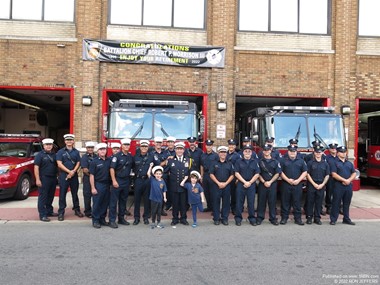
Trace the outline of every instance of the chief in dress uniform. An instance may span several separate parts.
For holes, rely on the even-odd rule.
[[[214,224],[219,225],[221,220],[223,225],[228,225],[228,219],[230,207],[230,184],[234,178],[234,168],[231,162],[226,160],[228,148],[225,146],[221,146],[217,148],[219,156],[219,160],[213,162],[210,167],[210,177],[213,182],[211,190],[211,196],[213,200],[213,216]],[[220,213],[220,205],[222,201],[222,210]]]
[[[356,173],[353,164],[347,160],[347,149],[344,145],[337,148],[337,159],[331,163],[331,172],[332,176],[335,180],[333,193],[332,208],[330,216],[330,224],[335,225],[338,219],[339,215],[339,207],[342,200],[343,202],[343,223],[350,225],[355,225],[355,223],[351,221],[349,214],[349,209],[352,197],[352,181],[356,178]]]
[[[53,203],[57,182],[57,167],[56,154],[52,151],[53,145],[54,140],[50,138],[46,138],[42,140],[43,150],[37,154],[34,160],[34,172],[36,179],[36,184],[38,187],[39,196],[38,194],[38,209],[40,220],[44,222],[50,222],[49,216],[58,216],[58,214],[54,213],[52,203]]]
[[[243,208],[245,199],[247,197],[248,219],[249,223],[253,226],[257,225],[256,221],[254,205],[256,192],[256,181],[259,177],[260,173],[260,169],[258,164],[256,160],[252,158],[252,146],[245,146],[243,149],[243,158],[238,159],[235,163],[235,175],[237,179],[236,194],[236,207],[235,222],[237,226],[241,226]]]
[[[187,209],[187,193],[184,185],[188,178],[189,174],[190,163],[190,158],[184,156],[184,148],[185,146],[183,142],[177,142],[175,145],[176,156],[168,160],[167,163],[169,170],[169,184],[170,190],[172,194],[172,221],[171,225],[175,225],[179,223],[179,222],[184,225],[188,225],[186,209]]]
[[[306,212],[307,224],[311,224],[314,216],[314,223],[321,225],[321,214],[322,204],[324,196],[325,187],[328,182],[330,173],[330,169],[329,165],[326,160],[322,159],[323,152],[324,148],[319,145],[315,145],[313,153],[314,153],[314,158],[310,160],[307,164],[308,173],[307,176],[308,183],[307,188],[307,205]]]
[[[137,154],[134,157],[134,171],[135,175],[134,208],[134,220],[133,225],[138,225],[140,222],[140,209],[141,199],[143,199],[144,206],[144,210],[143,215],[144,224],[149,225],[150,205],[149,197],[150,185],[149,179],[147,173],[151,162],[153,162],[153,156],[148,152],[149,142],[148,140],[140,140],[140,151],[135,153]]]
[[[96,144],[95,142],[90,141],[85,143],[86,151],[86,152],[81,158],[81,166],[83,174],[83,187],[84,209],[84,215],[89,218],[92,218],[91,197],[92,198],[90,181],[89,180],[90,175],[89,170],[89,166],[93,159],[97,156],[94,152],[94,148]]]
[[[279,224],[276,217],[276,211],[277,189],[277,181],[282,171],[279,161],[271,157],[272,146],[268,145],[263,145],[263,157],[259,161],[260,173],[258,191],[257,221],[257,224],[260,225],[265,218],[265,213],[266,205],[268,202],[269,214],[269,220],[272,224],[276,226]]]
[[[108,206],[109,206],[110,186],[110,167],[111,159],[108,157],[106,157],[107,149],[107,143],[100,143],[96,145],[96,148],[98,155],[90,164],[90,180],[92,196],[93,200],[92,223],[94,228],[99,228],[103,225],[108,226],[109,224],[105,219]]]
[[[204,210],[204,212],[208,212],[213,211],[213,203],[211,195],[211,188],[213,183],[210,177],[210,173],[209,172],[210,168],[213,163],[214,162],[219,160],[219,157],[217,153],[213,151],[212,147],[213,147],[214,140],[207,139],[205,142],[206,146],[206,150],[201,156],[200,165],[201,163],[201,170],[202,184],[204,191],[205,199],[206,197],[207,206]]]
[[[281,164],[282,171],[281,176],[282,180],[281,191],[281,219],[280,224],[285,225],[288,219],[291,206],[293,206],[294,213],[295,223],[299,225],[304,225],[301,216],[301,208],[302,186],[302,180],[306,178],[307,172],[307,167],[305,161],[297,155],[297,146],[288,145],[288,152],[287,156],[282,159],[280,164]]]
[[[176,141],[176,138],[172,136],[168,136],[166,139],[167,148],[164,151],[164,156],[165,160],[163,164],[164,169],[164,173],[163,177],[165,181],[167,188],[167,200],[165,209],[168,210],[172,208],[172,194],[170,186],[169,173],[168,160],[174,158],[175,156],[175,147],[174,145]]]
[[[110,202],[109,211],[109,215],[110,227],[114,228],[118,227],[116,223],[116,216],[118,216],[118,224],[125,225],[129,225],[129,222],[125,221],[127,201],[129,192],[130,182],[130,174],[133,164],[133,158],[129,151],[131,141],[129,138],[125,138],[120,141],[121,143],[121,151],[120,151],[113,155],[110,166],[110,174],[112,182]]]
[[[66,196],[68,188],[70,187],[73,203],[73,208],[75,215],[79,217],[84,217],[80,210],[78,195],[79,182],[78,177],[78,172],[80,165],[80,155],[78,150],[74,146],[74,140],[75,136],[72,134],[64,134],[65,147],[58,151],[56,156],[57,160],[57,164],[60,171],[59,178],[59,185],[60,189],[59,200],[58,221],[63,221],[64,219],[65,209],[67,205],[66,202]]]

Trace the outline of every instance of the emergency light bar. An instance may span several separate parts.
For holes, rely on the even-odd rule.
[[[292,111],[322,111],[333,112],[335,109],[335,107],[329,107],[311,106],[274,106],[270,109],[277,111],[285,110]]]
[[[123,104],[139,105],[160,106],[188,106],[190,102],[186,101],[177,101],[157,100],[145,100],[127,99],[120,99],[119,102]]]

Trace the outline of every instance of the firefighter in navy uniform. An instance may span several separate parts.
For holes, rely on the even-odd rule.
[[[328,182],[326,186],[325,201],[326,213],[329,214],[331,213],[332,201],[332,197],[334,186],[334,178],[330,175],[329,181]],[[326,157],[327,163],[328,161],[330,168],[330,172],[331,170],[331,165],[335,160],[337,157],[337,150],[338,144],[334,143],[330,143],[332,144],[329,144],[329,153]]]
[[[343,204],[343,224],[356,225],[351,220],[349,216],[349,208],[351,203],[352,195],[352,181],[356,178],[356,173],[353,164],[347,160],[347,149],[344,145],[337,148],[337,159],[331,163],[331,174],[335,181],[334,186],[333,192],[332,207],[330,217],[330,224],[335,225],[338,219],[339,215],[339,208],[342,200]]]
[[[237,179],[236,194],[236,209],[235,222],[237,226],[241,226],[243,208],[244,204],[245,198],[247,199],[248,217],[249,223],[253,226],[257,226],[257,221],[255,215],[255,209],[254,209],[256,190],[256,181],[259,177],[260,173],[260,169],[258,164],[256,160],[252,158],[252,146],[245,146],[243,149],[243,158],[239,158],[234,165],[235,167],[235,175]]]
[[[53,203],[57,182],[57,167],[56,154],[52,151],[53,145],[54,140],[50,138],[46,138],[42,140],[43,150],[37,154],[34,160],[34,172],[36,179],[36,184],[38,187],[39,196],[38,194],[38,207],[39,217],[41,221],[45,222],[49,222],[51,220],[47,217],[55,217],[59,214],[54,213],[52,203]]]
[[[273,137],[266,137],[265,140],[265,145],[271,147],[271,158],[275,159],[279,162],[282,156],[280,152],[274,147],[274,142],[275,138]],[[263,150],[261,150],[258,154],[258,158],[261,159],[264,157]]]
[[[169,169],[168,164],[167,166],[167,161],[175,157],[175,150],[174,146],[176,139],[175,137],[170,136],[166,138],[166,141],[167,147],[164,151],[164,159],[165,157],[164,166],[164,171],[163,178],[165,181],[167,188],[167,201],[165,204],[165,210],[167,211],[171,209],[172,207],[172,194],[170,190]]]
[[[238,153],[240,156],[241,157],[245,156],[243,154],[243,150],[241,150],[245,147],[243,146],[252,146],[251,140],[252,141],[250,137],[245,136],[245,137],[242,138],[242,148]],[[252,158],[254,159],[258,159],[257,153],[254,151],[252,151]]]
[[[110,227],[114,228],[118,227],[116,223],[116,214],[118,217],[118,224],[125,225],[129,225],[125,218],[126,214],[127,201],[129,193],[130,181],[130,173],[132,168],[133,162],[133,158],[129,151],[131,141],[129,138],[125,138],[120,141],[121,143],[121,151],[120,151],[113,155],[110,166],[110,174],[112,182],[109,212]]]
[[[213,215],[214,225],[219,225],[221,220],[223,225],[227,226],[230,207],[230,185],[234,178],[234,167],[231,162],[226,160],[228,148],[225,146],[219,146],[218,149],[219,159],[211,164],[209,172],[210,173],[210,177],[213,182],[211,190],[211,195],[213,202]],[[221,199],[222,201],[222,210],[220,213],[220,209]]]
[[[86,151],[86,153],[81,157],[81,161],[80,163],[83,174],[83,188],[84,210],[84,215],[89,218],[92,218],[92,214],[91,201],[92,198],[90,181],[89,179],[90,175],[89,170],[89,166],[93,159],[97,156],[94,152],[94,148],[96,144],[95,142],[90,141],[85,143]]]
[[[176,155],[174,158],[168,159],[167,164],[169,171],[169,184],[170,190],[172,194],[172,220],[171,225],[175,225],[179,223],[179,222],[184,225],[189,225],[186,212],[187,208],[187,193],[186,189],[184,185],[188,178],[189,174],[189,170],[191,162],[189,158],[184,155],[184,148],[185,146],[183,142],[177,142],[175,145],[175,149]]]
[[[133,161],[135,177],[134,202],[134,220],[133,225],[138,225],[140,222],[140,209],[141,199],[143,199],[144,208],[143,217],[144,224],[147,225],[149,224],[150,206],[149,196],[150,192],[150,183],[147,174],[150,164],[153,160],[153,156],[148,152],[149,142],[148,140],[140,140],[140,150],[134,157],[134,163]]]
[[[279,225],[276,215],[277,188],[277,181],[282,171],[279,161],[271,157],[272,145],[263,145],[263,157],[259,161],[260,173],[258,191],[257,221],[257,225],[260,225],[265,218],[266,205],[268,202],[269,214],[269,221],[275,226]]]
[[[72,197],[73,203],[73,208],[75,215],[81,218],[85,215],[81,214],[78,195],[79,182],[78,177],[78,172],[80,165],[80,155],[78,150],[74,146],[74,140],[75,136],[72,134],[65,134],[64,137],[65,143],[65,147],[59,150],[56,156],[57,160],[57,164],[60,171],[59,178],[59,188],[60,186],[59,203],[58,218],[59,222],[64,220],[65,209],[67,205],[66,202],[66,196],[69,186]]]
[[[314,147],[314,153],[313,151],[314,158],[310,160],[307,164],[308,171],[307,178],[308,182],[307,191],[307,205],[306,212],[307,224],[311,224],[314,216],[314,223],[321,225],[321,214],[322,204],[324,196],[324,192],[329,179],[330,172],[330,168],[328,162],[322,158],[324,148],[321,146],[316,144]]]
[[[204,152],[201,156],[200,165],[201,163],[201,168],[202,184],[204,191],[205,199],[206,197],[207,206],[204,210],[204,212],[213,212],[213,204],[211,194],[211,188],[213,183],[210,177],[210,175],[209,171],[211,166],[215,161],[219,160],[218,154],[214,152],[212,148],[214,141],[209,139],[208,138],[205,142],[206,146],[206,152]]]
[[[190,167],[190,171],[196,170],[194,171],[200,172],[201,163],[200,163],[203,152],[198,146],[197,148],[196,141],[197,139],[194,137],[188,137],[187,140],[189,144],[189,148],[186,148],[185,152],[185,156],[186,156],[192,159],[192,164]]]
[[[100,228],[101,225],[108,226],[109,224],[105,219],[108,206],[109,206],[110,188],[111,179],[110,176],[110,167],[111,159],[106,156],[107,152],[107,143],[100,143],[96,145],[97,155],[90,164],[90,180],[93,203],[92,218],[92,223],[94,228]]]
[[[293,206],[293,208],[295,223],[299,225],[304,225],[301,216],[301,205],[303,180],[307,175],[307,166],[304,160],[297,155],[297,146],[288,145],[288,154],[280,162],[282,170],[281,176],[282,180],[281,191],[281,219],[280,224],[285,225],[288,219],[291,206]]]
[[[230,139],[227,141],[228,145],[228,150],[226,159],[232,163],[232,165],[235,165],[236,161],[241,158],[239,154],[236,151],[236,142],[234,139]],[[235,176],[234,178],[230,185],[231,187],[231,206],[230,204],[232,214],[235,215],[236,211],[237,198],[236,197],[236,186],[237,180]]]
[[[163,138],[161,137],[155,137],[154,140],[154,147],[151,151],[151,155],[153,156],[153,160],[154,166],[159,166],[163,167],[166,165],[166,161],[165,154],[162,148]],[[167,216],[167,214],[164,210],[165,206],[165,202],[163,200],[162,203],[161,216]],[[168,173],[163,173],[162,179],[163,178],[165,182],[165,184],[168,179]]]

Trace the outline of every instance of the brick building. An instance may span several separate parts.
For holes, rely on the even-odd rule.
[[[82,147],[85,140],[100,140],[102,131],[102,107],[105,90],[116,90],[124,94],[170,94],[202,94],[207,97],[207,127],[208,137],[216,140],[216,144],[223,144],[236,133],[235,118],[249,107],[290,104],[297,105],[330,105],[336,107],[337,113],[344,104],[350,106],[351,112],[345,119],[350,154],[354,156],[357,146],[359,113],[371,112],[380,110],[380,65],[380,37],[358,36],[359,0],[324,1],[328,4],[327,32],[320,34],[251,31],[239,29],[239,22],[243,12],[238,0],[205,1],[203,28],[190,29],[174,27],[162,27],[151,25],[133,25],[111,24],[111,1],[91,0],[76,0],[73,21],[50,21],[22,20],[4,16],[0,21],[0,94],[37,105],[45,95],[50,98],[58,113],[48,115],[47,135],[55,137],[59,141],[63,133],[70,131],[75,132],[77,144]],[[194,46],[219,46],[225,48],[225,68],[206,68],[143,64],[132,64],[82,60],[82,39],[120,40],[148,42],[160,42]],[[0,128],[8,132],[4,122],[10,120],[5,113],[6,103],[2,103]],[[216,124],[226,125],[225,139],[216,139]],[[226,101],[227,111],[218,111],[216,106],[219,101]],[[92,106],[83,106],[82,96],[91,96]],[[27,126],[19,129],[33,128],[35,124],[29,122]],[[45,110],[50,103],[44,98]],[[62,123],[54,125],[51,118]],[[59,113],[60,108],[66,112]]]

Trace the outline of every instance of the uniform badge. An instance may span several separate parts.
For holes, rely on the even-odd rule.
[[[160,186],[161,191],[162,190],[164,186],[162,183],[160,185],[159,183]]]
[[[112,162],[116,162],[117,161],[117,157],[113,157],[112,160]]]
[[[185,167],[189,167],[188,162],[186,162],[185,165]]]
[[[175,166],[174,161],[171,165],[171,167],[174,167]]]
[[[199,193],[199,189],[197,188],[193,188],[192,192],[195,193]]]

